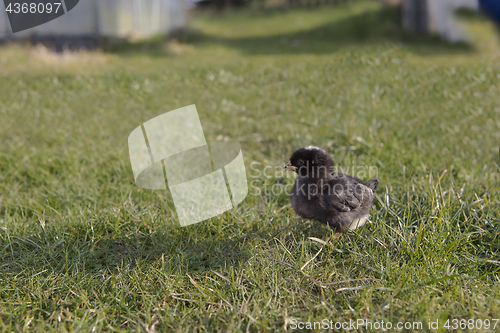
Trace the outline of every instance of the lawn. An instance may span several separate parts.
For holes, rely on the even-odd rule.
[[[191,17],[190,30],[171,42],[161,40],[106,46],[105,51],[55,55],[41,48],[6,44],[0,47],[0,331],[144,331],[211,332],[240,331],[263,332],[291,330],[301,323],[360,321],[420,324],[424,330],[439,319],[439,332],[461,323],[486,326],[486,320],[500,319],[500,157],[500,39],[493,26],[478,14],[461,19],[473,42],[451,46],[434,37],[410,36],[399,29],[398,11],[375,2],[359,2],[315,8],[200,14]],[[180,228],[169,191],[144,190],[135,185],[128,155],[127,137],[134,128],[159,114],[195,103],[208,141],[232,141],[241,144],[247,170],[250,194],[238,207],[215,218]],[[326,148],[338,166],[366,180],[375,173],[380,181],[369,225],[331,241],[332,231],[315,222],[296,217],[283,190],[294,178],[280,171],[295,148],[311,144]],[[325,327],[317,326],[307,331],[322,331]],[[360,326],[350,331],[362,331],[370,327]]]

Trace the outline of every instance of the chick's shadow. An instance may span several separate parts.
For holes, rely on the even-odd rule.
[[[160,260],[172,269],[178,269],[190,271],[208,271],[229,265],[235,266],[247,260],[248,255],[239,238],[230,239],[229,235],[213,235],[214,239],[208,237],[199,240],[192,237],[191,232],[183,233],[187,228],[178,228],[176,233],[158,232],[145,236],[136,236],[129,238],[100,240],[96,245],[92,254],[93,260],[87,263],[88,268],[93,269],[116,266],[128,265],[132,267],[140,264],[151,263]]]

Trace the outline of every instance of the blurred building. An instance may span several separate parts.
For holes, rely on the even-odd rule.
[[[161,34],[168,34],[184,27],[186,23],[187,9],[185,0],[80,0],[78,4],[64,15],[44,24],[13,34],[10,27],[8,18],[5,10],[4,1],[0,1],[0,39],[39,38],[94,38],[98,37],[117,38],[144,38]]]
[[[454,17],[454,12],[460,8],[479,9],[479,4],[478,0],[402,0],[402,23],[404,28],[410,31],[418,33],[434,33],[438,34],[443,38],[451,42],[466,41],[466,36]]]

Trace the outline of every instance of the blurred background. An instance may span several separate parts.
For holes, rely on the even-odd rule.
[[[313,141],[320,145],[339,145],[346,151],[355,146],[352,137],[370,136],[378,141],[373,121],[383,121],[377,116],[396,112],[401,120],[413,113],[428,120],[432,112],[442,113],[443,109],[435,106],[449,98],[437,95],[436,84],[443,94],[478,95],[470,89],[480,83],[469,75],[460,75],[461,82],[452,75],[442,75],[437,72],[472,71],[477,67],[493,85],[497,77],[498,38],[496,28],[498,16],[498,2],[487,0],[391,0],[371,1],[349,0],[203,0],[198,2],[179,0],[89,0],[80,2],[73,10],[53,21],[15,34],[10,32],[6,15],[0,15],[0,69],[4,84],[3,109],[13,111],[13,107],[23,105],[22,115],[35,114],[37,119],[46,119],[66,105],[63,119],[73,112],[87,114],[92,118],[101,110],[105,118],[120,117],[121,126],[130,126],[160,112],[196,103],[199,109],[213,124],[212,136],[230,137],[260,146],[276,162],[297,145]],[[333,119],[341,119],[343,144],[326,124]],[[49,101],[55,90],[63,95],[62,104]],[[9,126],[8,131],[30,128],[30,122],[24,122],[22,127]],[[39,100],[56,107],[47,111]],[[490,100],[486,97],[473,102],[482,105]],[[132,117],[122,117],[133,106]],[[317,135],[304,134],[308,127]],[[25,79],[24,85],[12,84]],[[439,139],[431,147],[443,144]],[[424,99],[423,90],[431,95]],[[53,125],[62,122],[55,117]],[[416,127],[404,133],[409,136]],[[81,89],[69,89],[74,84]],[[60,83],[68,79],[69,85]]]
[[[247,9],[257,9],[263,12],[309,8],[329,7],[344,4],[354,0],[147,0],[143,1],[135,0],[88,0],[80,2],[77,8],[68,12],[58,19],[18,33],[12,34],[4,9],[0,18],[0,40],[13,40],[30,39],[34,42],[52,42],[59,52],[64,45],[70,48],[84,47],[88,48],[97,47],[103,39],[141,39],[159,35],[171,35],[188,28],[188,17],[200,12],[221,13],[228,10]],[[500,11],[498,2],[489,0],[377,0],[385,5],[399,8],[401,25],[405,30],[416,33],[434,33],[448,41],[454,42],[465,41],[466,36],[454,18],[456,9],[483,10],[493,21],[500,21]]]
[[[384,1],[292,0],[237,0],[186,2],[182,0],[118,1],[82,1],[71,11],[54,21],[14,34],[10,33],[6,15],[0,15],[0,101],[1,175],[4,190],[2,205],[18,207],[19,203],[40,212],[54,206],[86,205],[89,199],[96,208],[119,204],[122,196],[134,188],[127,147],[127,136],[137,125],[167,111],[196,103],[208,141],[238,141],[243,148],[247,169],[254,160],[264,165],[281,166],[297,147],[313,144],[324,147],[343,165],[376,165],[383,184],[396,187],[411,173],[418,180],[432,172],[452,170],[450,181],[471,181],[486,186],[498,180],[499,102],[499,39],[497,32],[498,7],[495,1],[389,0]],[[270,179],[256,178],[254,185],[261,188],[287,182],[275,176]],[[285,204],[288,198],[282,193],[278,202]],[[101,191],[105,185],[113,194]],[[168,194],[163,205],[171,204]]]

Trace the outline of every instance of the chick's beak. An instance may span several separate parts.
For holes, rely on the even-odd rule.
[[[288,162],[288,163],[284,168],[285,171],[289,170],[293,171],[297,169],[296,167],[291,164],[291,162]]]

